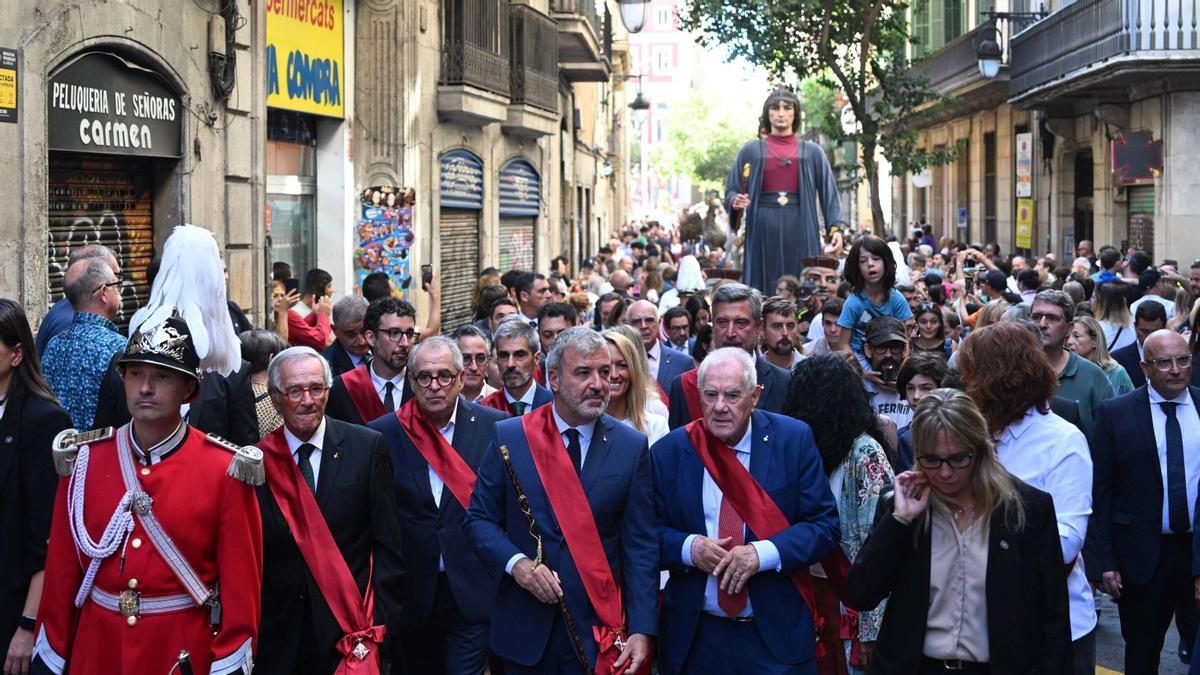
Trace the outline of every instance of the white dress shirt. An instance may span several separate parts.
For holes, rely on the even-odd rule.
[[[1093,467],[1087,439],[1075,426],[1052,413],[1042,414],[1031,407],[1022,418],[1008,425],[995,444],[1000,463],[1011,473],[1030,485],[1050,494],[1053,498],[1064,564],[1075,563],[1067,579],[1072,635],[1073,641],[1083,637],[1095,628],[1097,621],[1092,592],[1086,576],[1082,551],[1092,504]]]
[[[537,386],[536,381],[531,380],[530,385],[526,391],[519,399],[512,396],[507,388],[504,389],[504,394],[507,401],[510,405],[518,401],[525,404],[525,408],[524,413],[532,412],[534,405],[534,399]]]
[[[323,417],[321,422],[311,439],[303,441],[298,438],[284,424],[284,436],[294,461],[299,465],[299,449],[305,442],[315,447],[309,458],[314,480],[313,489],[318,485],[323,443],[326,427],[326,421]]]
[[[580,454],[580,468],[586,465],[586,460],[596,425],[595,421],[572,428],[566,421],[561,418],[554,404],[550,403],[552,414],[557,428],[562,437],[562,450],[565,455],[568,442],[565,436],[566,430],[573,428],[579,432]],[[514,566],[520,559],[528,557],[523,553],[519,553],[511,557],[505,568],[506,573],[511,575]],[[531,386],[530,392],[534,391]],[[509,396],[506,389],[506,396]]]
[[[720,507],[724,495],[709,472],[705,468],[702,481],[702,500],[706,529],[705,536],[711,539],[718,539]],[[770,570],[781,571],[781,557],[775,544],[768,540],[759,540],[749,543],[756,549],[759,559],[759,572]],[[707,579],[703,611],[721,617],[727,616],[725,612],[718,604],[718,578],[710,575]],[[749,424],[742,438],[732,447],[739,462],[749,471],[751,457],[753,425]],[[691,554],[691,546],[695,538],[700,535],[692,534],[685,538],[681,552],[683,565],[693,566]],[[746,606],[738,616],[753,616],[753,610],[748,596]]]
[[[1188,511],[1189,523],[1195,509],[1200,471],[1200,420],[1189,390],[1185,390],[1177,397],[1169,400],[1178,404],[1176,413],[1183,439]],[[1169,515],[1169,495],[1166,447],[1166,414],[1160,404],[1167,401],[1153,386],[1147,386],[1151,417],[1163,485],[1162,514],[1162,534],[1171,533]]]
[[[493,387],[486,382],[484,382],[479,394],[472,402],[478,403],[488,396],[498,390]]]
[[[428,466],[428,474],[435,507],[439,509],[445,484],[442,478],[437,474],[432,465]],[[451,417],[446,426],[439,428],[439,432],[448,444],[452,444],[456,425],[457,405],[456,403],[452,409]],[[439,572],[445,572],[443,555],[439,555]]]
[[[378,375],[373,368],[368,368],[373,385],[381,402],[384,402],[386,398],[386,383],[391,382],[394,388],[393,395],[393,400],[397,410],[403,402],[404,381],[406,374],[406,368],[390,379],[385,379]]]

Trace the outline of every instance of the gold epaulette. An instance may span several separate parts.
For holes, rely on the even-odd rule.
[[[98,429],[82,432],[73,429],[67,429],[58,433],[52,443],[52,455],[56,471],[60,476],[65,477],[71,475],[79,446],[113,438],[115,430],[112,426]]]
[[[232,453],[233,457],[226,473],[230,476],[250,485],[255,486],[262,485],[265,481],[264,453],[258,448],[253,446],[240,446],[209,432],[206,437],[209,442]]]

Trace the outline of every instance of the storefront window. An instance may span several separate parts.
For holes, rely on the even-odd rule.
[[[268,111],[268,136],[266,152],[267,186],[266,204],[267,248],[270,263],[285,262],[291,265],[294,276],[302,278],[306,271],[316,266],[316,219],[315,120],[307,115],[272,109]]]

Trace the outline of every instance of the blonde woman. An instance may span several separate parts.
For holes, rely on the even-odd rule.
[[[1111,353],[1134,342],[1136,337],[1123,284],[1112,282],[1103,284],[1097,285],[1092,296],[1092,307],[1094,316],[1103,330],[1107,349]]]
[[[1004,673],[1067,673],[1071,671],[1071,639],[1067,591],[1052,497],[1020,481],[1002,467],[982,415],[967,393],[941,388],[921,398],[912,422],[917,469],[897,475],[893,502],[881,505],[881,516],[845,582],[848,603],[863,612],[888,601],[876,644],[873,674],[961,671]]]
[[[650,411],[648,401],[658,400],[657,386],[649,376],[648,364],[644,353],[640,351],[641,345],[640,339],[631,339],[620,329],[610,329],[601,333],[609,345],[611,361],[610,380],[610,396],[607,411],[609,415],[646,435],[651,445],[669,432],[667,417]]]
[[[1133,391],[1134,387],[1126,369],[1112,358],[1105,343],[1103,329],[1095,318],[1084,316],[1076,317],[1067,341],[1067,346],[1069,350],[1099,366],[1104,372],[1112,387],[1114,397]]]

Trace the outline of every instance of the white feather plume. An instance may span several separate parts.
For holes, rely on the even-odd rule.
[[[160,325],[174,314],[178,314],[188,325],[200,362],[201,370],[227,376],[240,366],[240,344],[229,315],[222,263],[219,250],[211,231],[187,223],[176,227],[164,245],[160,268],[153,285],[148,303],[134,314],[129,326],[130,336],[144,325],[148,328]]]

